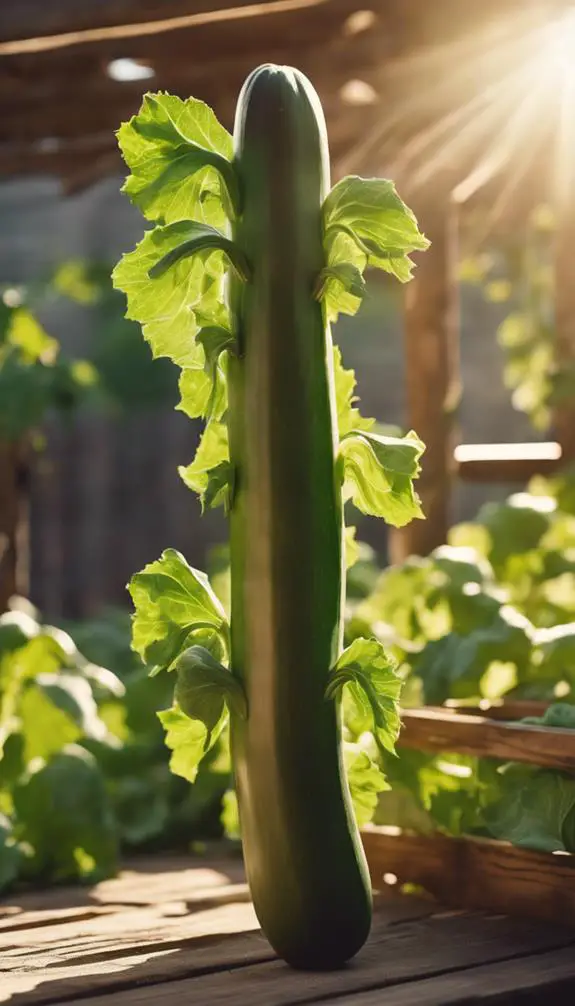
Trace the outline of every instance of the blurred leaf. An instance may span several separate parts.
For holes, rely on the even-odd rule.
[[[110,874],[116,868],[117,846],[116,830],[102,775],[94,758],[84,749],[75,745],[70,745],[46,762],[38,760],[31,765],[27,776],[14,788],[14,804],[16,819],[16,834],[23,834],[34,850],[36,870],[52,871],[60,878],[88,875],[102,877]]]

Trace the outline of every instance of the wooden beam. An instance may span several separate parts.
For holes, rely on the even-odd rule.
[[[403,725],[398,741],[400,747],[435,753],[454,753],[519,762],[567,771],[575,772],[575,733],[571,731],[519,723],[497,721],[484,716],[449,712],[441,708],[422,708],[404,710],[402,714]]]
[[[427,520],[414,522],[390,536],[392,561],[397,562],[411,554],[425,555],[446,541],[450,518],[450,500],[453,472],[454,415],[460,396],[459,361],[459,329],[456,220],[448,180],[440,188],[429,186],[425,194],[419,193],[411,200],[421,229],[431,241],[431,247],[425,252],[415,256],[417,267],[414,278],[407,287],[404,305],[404,332],[407,404],[407,428],[413,428],[427,445],[422,461],[422,473],[417,486]]]
[[[575,166],[572,159],[561,157],[560,169],[566,172],[558,183],[559,193],[557,203],[557,227],[554,253],[556,349],[557,365],[566,372],[571,382],[575,381],[575,284],[573,270],[573,250],[575,246]],[[565,463],[575,462],[575,400],[572,392],[556,404],[553,420],[554,432],[561,445]]]
[[[8,56],[46,52],[121,39],[139,38],[209,24],[215,24],[289,12],[299,11],[326,4],[330,0],[237,0],[221,4],[216,0],[207,6],[200,4],[204,9],[190,11],[167,17],[157,17],[141,20],[142,10],[138,19],[127,23],[123,19],[118,23],[92,23],[88,26],[51,35],[40,35],[0,42],[0,55]],[[95,20],[100,20],[96,13]]]
[[[458,477],[464,481],[478,483],[525,483],[535,475],[552,473],[561,465],[562,457],[561,447],[556,441],[539,443],[458,445],[454,452],[455,471]]]
[[[363,829],[362,837],[374,888],[381,891],[391,879],[398,884],[414,884],[422,887],[443,903],[461,908],[483,909],[492,912],[546,919],[567,924],[575,924],[575,856],[535,852],[506,843],[474,838],[457,839],[440,835],[426,836],[406,833],[394,828],[370,828]]]
[[[535,700],[493,700],[483,699],[474,707],[458,700],[447,700],[442,709],[452,713],[462,713],[468,715],[488,716],[492,720],[500,720],[511,721],[533,716],[542,716],[551,703]]]
[[[0,5],[0,38],[4,41],[24,40],[33,37],[42,37],[64,33],[68,34],[93,29],[107,29],[144,22],[151,23],[193,14],[207,13],[254,4],[254,0],[80,0],[50,0],[50,4],[42,0],[18,0],[18,3]],[[262,7],[266,0],[261,0]]]
[[[16,594],[28,596],[28,528],[27,495],[25,491],[25,474],[27,470],[21,445],[0,440],[0,614],[7,609],[10,598]]]

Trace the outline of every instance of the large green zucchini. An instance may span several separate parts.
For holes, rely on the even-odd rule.
[[[249,718],[232,717],[232,748],[247,873],[256,911],[266,936],[283,959],[298,967],[327,967],[343,963],[358,951],[369,933],[372,892],[342,762],[340,702],[324,698],[329,673],[342,646],[342,496],[334,465],[337,440],[330,331],[312,287],[324,264],[320,207],[329,187],[329,161],[325,124],[319,100],[308,80],[295,69],[268,65],[258,68],[246,81],[238,103],[234,140],[243,206],[232,237],[252,265],[251,282],[234,279],[231,293],[238,348],[228,368],[230,457],[235,474],[231,515],[232,623],[232,671],[243,681],[248,701]]]

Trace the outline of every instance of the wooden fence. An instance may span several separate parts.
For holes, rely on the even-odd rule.
[[[183,415],[165,409],[116,418],[82,412],[67,424],[54,421],[48,426],[46,448],[31,464],[30,509],[31,598],[48,618],[88,616],[109,603],[127,604],[125,585],[132,573],[170,546],[181,549],[191,563],[203,567],[208,548],[223,537],[223,523],[219,514],[208,514],[201,518],[197,501],[180,481],[176,466],[192,459],[197,431]]]

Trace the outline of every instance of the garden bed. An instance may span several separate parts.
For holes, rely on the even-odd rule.
[[[503,842],[472,836],[457,838],[441,834],[421,835],[407,833],[397,828],[368,827],[363,830],[363,838],[375,889],[380,889],[391,883],[418,885],[445,903],[460,907],[489,910],[575,924],[575,856],[565,853],[538,852]],[[433,753],[453,753],[515,761],[570,772],[575,772],[575,732],[515,721],[543,714],[548,704],[537,702],[511,702],[469,707],[453,705],[446,708],[427,707],[407,710],[402,713],[403,727],[397,746]]]

